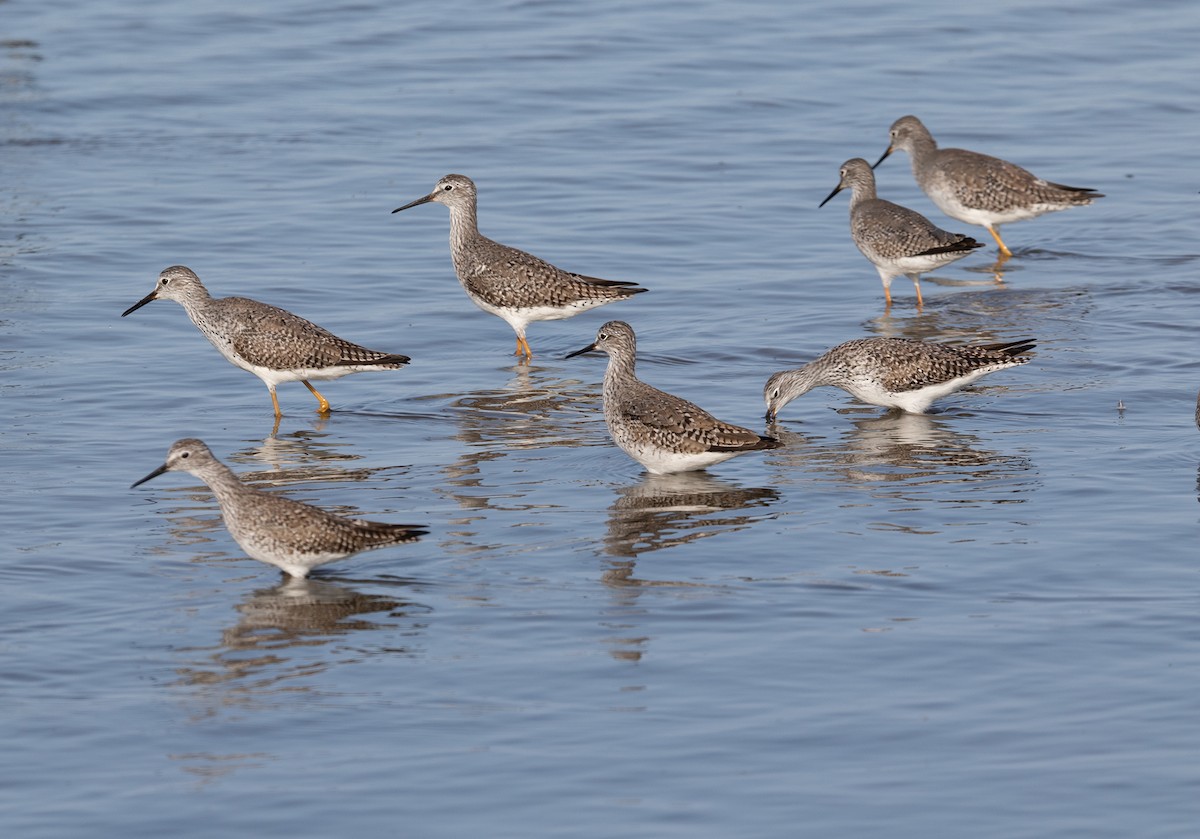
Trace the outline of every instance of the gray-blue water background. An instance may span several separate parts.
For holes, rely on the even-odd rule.
[[[12,1],[0,3],[0,826],[5,836],[1195,837],[1200,823],[1196,425],[1200,6],[1190,3]],[[783,450],[748,455],[694,476],[650,479],[606,438],[598,398],[604,358],[561,360],[610,317],[639,331],[640,374],[728,420],[762,429],[761,383],[855,336],[906,335],[950,342],[1034,337],[1040,343],[1033,363],[983,380],[932,417],[895,417],[819,390],[788,406]],[[817,209],[848,157],[875,159],[901,115],[915,113],[941,141],[1007,157],[1052,180],[1097,188],[1098,204],[1005,228],[1015,254],[997,285],[992,243],[982,230],[946,218],[915,187],[905,156],[878,169],[879,191],[988,247],[927,280],[920,314],[906,279],[889,316],[874,268],[852,247],[845,196]],[[285,417],[274,433],[266,389],[202,340],[175,303],[119,314],[151,290],[158,270],[181,262],[220,295],[245,295],[289,308],[361,344],[413,357],[410,368],[327,383],[332,413],[296,383],[280,388]],[[249,482],[344,513],[428,524],[420,544],[363,554],[304,584],[246,558],[221,526],[212,495],[186,474],[127,487],[162,462],[168,444],[198,435]],[[514,365],[512,330],[467,301],[450,269],[445,208],[390,214],[450,171],[473,177],[484,233],[572,270],[638,282],[651,293],[570,320],[534,325],[532,367]]]

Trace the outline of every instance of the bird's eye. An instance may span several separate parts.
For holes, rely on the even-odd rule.
[[[449,184],[447,184],[443,186],[443,191],[451,191],[454,189],[453,185]]]
[[[164,286],[168,285],[169,283],[169,278],[164,277],[160,279],[160,284]]]
[[[184,459],[188,458],[190,455],[190,453],[185,451],[180,454],[181,458]]]
[[[605,333],[601,332],[598,336],[598,340],[607,340],[609,336]]]
[[[780,394],[780,390],[777,388],[772,391],[770,399],[776,399],[778,398]]]

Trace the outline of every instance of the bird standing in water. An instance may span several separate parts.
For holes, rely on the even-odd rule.
[[[513,328],[517,339],[515,355],[529,359],[533,355],[525,336],[527,324],[536,321],[561,319],[647,291],[632,282],[600,279],[562,270],[531,254],[493,241],[480,233],[477,224],[477,190],[472,179],[458,174],[449,174],[440,179],[431,193],[392,211],[396,213],[428,202],[442,203],[450,210],[450,250],[456,274],[468,296],[478,307],[503,319]]]

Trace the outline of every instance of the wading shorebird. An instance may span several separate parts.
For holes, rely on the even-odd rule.
[[[593,343],[566,356],[570,358],[592,351],[607,352],[609,359],[603,382],[603,400],[605,421],[613,441],[631,457],[655,475],[699,470],[746,452],[780,447],[777,439],[762,436],[748,429],[722,422],[694,404],[642,382],[635,376],[636,340],[632,327],[622,321],[611,321],[600,328]]]
[[[600,279],[562,270],[531,254],[493,241],[480,233],[477,224],[477,189],[471,178],[457,174],[449,174],[440,179],[431,193],[392,211],[396,213],[428,202],[443,203],[450,211],[450,250],[456,274],[468,296],[480,308],[505,320],[515,330],[517,342],[515,355],[529,359],[532,353],[525,336],[527,324],[535,321],[565,319],[585,311],[647,291],[632,282]]]
[[[882,281],[887,305],[891,306],[890,285],[895,276],[906,276],[914,283],[919,307],[923,305],[920,283],[920,274],[942,267],[966,256],[973,250],[985,246],[971,237],[942,230],[920,214],[907,208],[877,197],[874,173],[865,159],[855,158],[845,162],[841,167],[839,184],[818,206],[822,206],[844,189],[851,188],[850,211],[850,225],[853,241],[863,255],[875,265]]]
[[[779,411],[792,400],[819,386],[834,386],[869,404],[920,414],[925,413],[935,400],[961,389],[987,374],[1027,363],[1031,358],[1023,354],[1037,346],[1032,339],[985,345],[947,345],[900,338],[876,337],[852,340],[836,346],[802,368],[777,372],[770,377],[764,387],[767,421],[774,422]]]
[[[171,266],[161,273],[152,292],[122,313],[123,318],[156,299],[174,300],[182,306],[195,326],[229,362],[260,377],[269,390],[277,421],[282,415],[276,394],[276,386],[282,382],[300,381],[317,397],[319,413],[329,413],[330,403],[310,384],[309,380],[328,380],[363,371],[399,369],[411,360],[408,356],[371,350],[340,338],[314,323],[278,307],[243,297],[213,298],[193,271],[183,266]]]
[[[315,567],[341,559],[362,551],[416,540],[429,532],[423,526],[392,524],[342,517],[304,503],[255,488],[243,482],[198,439],[181,439],[172,444],[163,465],[132,485],[131,489],[169,471],[186,471],[205,483],[215,495],[226,527],[235,541],[251,558],[277,567],[293,577],[304,578]]]
[[[1071,187],[1047,181],[1013,163],[973,151],[955,148],[940,148],[927,129],[916,116],[900,117],[890,128],[890,144],[873,169],[896,150],[910,153],[913,174],[919,186],[943,213],[960,221],[985,227],[998,244],[1001,256],[1007,259],[1012,253],[999,236],[998,225],[1035,218],[1043,214],[1088,204],[1105,196],[1090,188]]]

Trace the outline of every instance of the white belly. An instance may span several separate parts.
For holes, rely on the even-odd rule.
[[[915,414],[923,414],[938,399],[962,389],[990,371],[983,369],[965,376],[913,390],[894,393],[887,391],[874,382],[859,382],[845,388],[851,394],[862,401],[883,407],[896,408]]]
[[[630,444],[618,442],[619,446],[631,457],[653,474],[668,474],[695,471],[731,459],[739,452],[706,452],[695,454],[672,452],[657,446]]]
[[[476,296],[471,296],[472,301],[484,311],[502,318],[519,334],[523,335],[525,327],[531,322],[569,318],[582,312],[613,301],[612,299],[593,299],[577,301],[562,307],[542,306],[515,308],[497,307]]]

